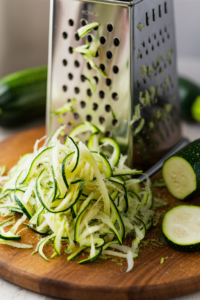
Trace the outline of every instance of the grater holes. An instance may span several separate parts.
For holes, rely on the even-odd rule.
[[[69,22],[69,26],[73,26],[74,25],[74,21],[71,19],[69,19],[68,24]]]
[[[144,77],[143,81],[145,85],[146,83],[146,79]]]
[[[67,102],[70,103],[71,101],[71,99],[68,99]]]
[[[147,11],[146,14],[146,25],[149,26],[149,15]]]
[[[99,96],[102,100],[105,96],[105,95],[104,91],[100,90],[102,91],[99,91]]]
[[[97,76],[95,76],[93,77],[96,82],[97,84],[99,80]]]
[[[101,36],[100,39],[100,43],[103,45],[105,45],[106,41],[106,38],[103,36]]]
[[[112,57],[113,56],[111,51],[107,51],[106,55],[108,59],[111,59]]]
[[[67,86],[65,85],[63,85],[62,88],[65,93],[67,90]]]
[[[159,5],[158,8],[159,17],[161,18],[162,16],[161,5]]]
[[[140,87],[140,84],[138,80],[137,81],[137,87]]]
[[[94,29],[96,32],[98,30],[98,26],[92,29]]]
[[[169,40],[170,38],[170,34],[168,32],[167,37]]]
[[[118,47],[120,44],[120,40],[118,38],[114,38],[114,41],[113,42],[116,47]]]
[[[80,64],[76,59],[74,62],[75,67],[77,67],[77,69],[80,65]]]
[[[167,27],[165,25],[164,31],[167,32]]]
[[[112,122],[113,127],[118,127],[119,123],[117,119],[113,119]]]
[[[155,9],[152,9],[152,18],[155,23]]]
[[[167,6],[167,2],[164,2],[164,9],[166,15],[168,12]]]
[[[81,77],[81,81],[84,82],[85,82],[86,79],[84,75],[79,76]]]
[[[74,74],[70,73],[68,75],[69,80],[72,80],[73,79],[73,75]]]
[[[87,89],[87,94],[90,98],[92,95],[91,89]]]
[[[112,133],[109,131],[108,130],[105,134],[106,137],[111,138],[112,137]]]
[[[107,27],[108,32],[112,32],[113,30],[113,26],[110,22],[109,24],[108,22]]]
[[[110,105],[106,105],[105,107],[105,111],[108,112],[112,111],[111,110],[111,106]]]
[[[112,82],[111,79],[107,78],[106,79],[106,85],[109,86],[110,86]]]
[[[93,39],[91,35],[88,35],[87,38],[88,42],[91,43]]]
[[[100,66],[99,66],[102,71],[104,72],[105,70],[105,65],[104,64],[100,64]]]
[[[72,131],[73,127],[71,123],[69,121],[67,125],[70,131],[71,129]]]
[[[151,43],[151,39],[149,37],[148,42]]]
[[[92,117],[89,115],[87,115],[86,118],[87,121],[90,122],[92,121]]]
[[[148,55],[148,48],[146,51],[146,55]]]
[[[105,122],[105,121],[104,117],[99,117],[99,123],[102,124]]]
[[[143,55],[142,57],[142,53],[140,53],[140,57],[142,60]]]
[[[81,108],[85,108],[86,104],[84,101],[81,101],[80,104]]]
[[[154,35],[154,39],[156,39],[157,38],[155,33]]]
[[[63,32],[62,35],[64,39],[67,39],[68,35],[66,32]]]
[[[81,25],[82,26],[83,26],[87,25],[87,21],[85,19],[81,19],[81,23],[80,21]]]
[[[154,45],[152,45],[152,51],[154,51]]]
[[[78,87],[75,87],[74,90],[75,94],[79,94],[80,90]]]
[[[88,70],[91,70],[92,68],[90,64],[88,63],[90,62],[87,62],[87,66]]]
[[[165,42],[165,40],[163,36],[162,41],[164,44]]]
[[[63,66],[67,66],[67,60],[65,59],[63,59],[62,64],[63,62]]]
[[[99,51],[97,49],[97,53],[96,51],[95,57],[98,57],[99,55]]]
[[[68,49],[70,54],[74,53],[73,52],[73,48],[72,47],[68,47],[70,48]]]
[[[161,31],[160,29],[159,34],[162,35],[162,30]]]
[[[160,45],[159,40],[157,43],[158,48]]]
[[[98,108],[98,104],[97,103],[93,103],[93,109],[95,112]]]
[[[79,114],[78,113],[74,113],[74,118],[75,120],[79,119]]]
[[[117,101],[119,98],[117,93],[115,92],[113,93],[112,94],[112,99],[115,101]]]
[[[113,65],[113,73],[117,74],[119,72],[119,68],[115,65],[114,67]]]
[[[78,32],[77,34],[76,32],[74,36],[76,41],[79,41],[80,39],[79,34],[78,36]]]
[[[142,46],[145,48],[145,42],[143,40]]]

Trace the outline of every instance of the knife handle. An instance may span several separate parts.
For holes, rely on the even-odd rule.
[[[170,150],[167,154],[154,165],[144,173],[148,175],[148,177],[151,177],[155,175],[160,171],[165,160],[174,154],[185,146],[189,143],[189,140],[186,138],[182,138],[176,145],[175,147]],[[147,178],[143,175],[140,176],[136,178],[143,181],[147,180],[145,179]]]

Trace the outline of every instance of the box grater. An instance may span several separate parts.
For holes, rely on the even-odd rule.
[[[128,155],[128,165],[145,169],[151,166],[177,143],[181,138],[179,112],[178,85],[176,66],[176,57],[175,38],[172,0],[138,0],[133,1],[103,0],[80,1],[76,0],[51,0],[48,79],[47,126],[49,135],[53,132],[62,124],[66,124],[65,135],[69,134],[74,127],[86,121],[90,122],[100,128],[103,135],[115,139],[119,144],[123,153]],[[91,67],[82,54],[72,51],[77,47],[87,43],[92,44],[94,40],[98,43],[98,50],[93,60],[95,64],[103,70],[107,77],[106,79],[97,69]],[[92,29],[84,38],[79,38],[77,31],[80,27],[93,22],[100,22],[99,27]],[[73,110],[75,111],[52,116],[53,112],[74,99]],[[91,92],[90,82],[85,79],[96,80],[96,92]],[[80,137],[85,143],[88,139],[88,135],[86,134]]]

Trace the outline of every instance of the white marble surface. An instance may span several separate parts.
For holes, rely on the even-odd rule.
[[[17,286],[6,281],[0,278],[0,299],[9,300],[51,300],[56,299],[49,297],[32,292]],[[188,77],[194,80],[200,84],[200,61],[192,59],[186,59],[183,57],[178,59],[178,69],[179,73]],[[19,128],[14,129],[5,129],[0,126],[0,141],[1,141],[16,133],[21,131],[27,129],[44,124],[44,120],[38,120],[27,125]],[[189,138],[191,141],[195,139],[200,138],[200,124],[191,125],[184,122],[182,124],[182,135]],[[200,292],[176,298],[170,300],[200,300]]]

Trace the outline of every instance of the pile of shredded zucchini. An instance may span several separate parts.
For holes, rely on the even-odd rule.
[[[148,178],[141,189],[138,179],[132,179],[132,175],[142,172],[136,170],[132,170],[125,166],[126,157],[122,156],[118,144],[110,138],[98,138],[99,129],[87,122],[76,127],[66,139],[65,143],[61,144],[58,137],[63,131],[63,125],[54,133],[50,139],[46,139],[43,146],[38,149],[38,145],[40,141],[36,141],[33,153],[24,155],[14,167],[9,171],[7,176],[3,176],[4,169],[0,172],[0,216],[12,216],[0,225],[0,243],[7,244],[15,247],[28,248],[33,247],[15,241],[21,239],[20,235],[16,233],[20,224],[24,224],[35,232],[39,234],[39,241],[35,250],[46,260],[48,260],[43,251],[44,246],[53,240],[55,252],[53,257],[62,253],[62,245],[67,246],[68,261],[74,258],[82,251],[88,253],[88,258],[77,262],[81,264],[93,261],[101,255],[106,255],[127,258],[128,264],[127,272],[133,268],[133,258],[137,257],[139,243],[145,236],[146,231],[152,224],[154,201],[150,185],[150,181]],[[88,131],[92,133],[87,147],[79,140],[78,136]],[[129,232],[133,234],[132,246],[128,247],[123,244],[125,238]],[[106,147],[113,149],[109,158],[102,154],[102,148],[105,152]],[[22,217],[15,223],[14,212],[20,213]],[[7,231],[3,228],[13,223],[13,227]]]

